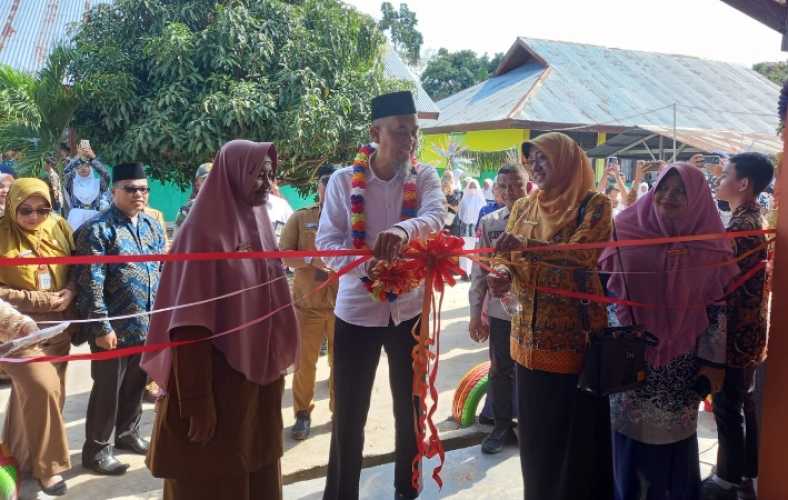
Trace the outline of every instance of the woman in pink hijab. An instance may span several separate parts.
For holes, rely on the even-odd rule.
[[[154,315],[147,342],[153,344],[175,340],[206,338],[254,320],[267,313],[282,309],[269,319],[217,339],[143,355],[142,366],[166,393],[158,404],[147,465],[154,476],[164,478],[164,499],[280,499],[282,494],[280,459],[283,451],[281,405],[286,369],[295,362],[299,337],[289,289],[280,260],[219,260],[176,262],[165,264],[156,303],[156,309],[203,300],[275,280],[272,284],[214,302]],[[265,203],[276,168],[276,151],[273,144],[237,140],[227,143],[216,156],[213,170],[171,247],[174,253],[276,250],[276,246]]]
[[[696,433],[699,402],[709,391],[716,392],[721,384],[726,356],[726,335],[723,309],[719,302],[725,295],[725,288],[740,271],[735,264],[713,266],[733,258],[729,240],[711,240],[625,248],[605,250],[600,257],[600,268],[613,273],[608,283],[608,291],[615,296],[658,306],[632,308],[617,306],[617,319],[623,324],[640,324],[659,338],[659,344],[647,352],[649,371],[645,383],[635,390],[611,396],[611,418],[614,435],[615,500],[642,498],[657,500],[698,500],[700,488],[699,452]],[[725,232],[703,172],[688,163],[676,163],[668,166],[661,174],[655,186],[615,219],[617,238],[621,240],[648,239]]]

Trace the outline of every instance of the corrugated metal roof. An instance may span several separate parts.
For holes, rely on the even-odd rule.
[[[770,155],[775,155],[783,150],[782,140],[777,134],[744,133],[726,130],[677,129],[676,134],[677,141],[688,145],[700,151],[711,153],[720,151],[730,154],[735,154],[743,152],[757,152]],[[665,137],[672,137],[672,130],[664,127],[644,126],[642,128],[651,132],[657,133]]]
[[[419,77],[414,74],[402,60],[388,42],[385,47],[384,58],[384,71],[387,77],[394,79],[409,81],[415,85],[414,96],[419,117],[423,119],[436,119],[439,117],[440,109],[423,88]]]
[[[440,119],[433,125],[440,126],[466,123],[471,116],[474,122],[492,122],[506,119],[511,112],[515,104],[529,92],[545,70],[544,66],[534,63],[528,63],[505,74],[485,81],[438,102],[441,112]]]
[[[679,152],[678,159],[687,159],[697,153],[712,153],[723,152],[731,155],[743,152],[758,152],[773,156],[782,150],[781,138],[775,134],[746,133],[723,130],[693,129],[678,129],[676,131],[676,139]],[[589,149],[586,153],[592,158],[602,158],[612,156],[637,159],[652,159],[652,157],[659,157],[661,144],[668,159],[672,156],[673,129],[665,127],[642,126],[629,129],[623,133],[613,135],[603,144]]]
[[[111,0],[0,0],[0,63],[9,65],[19,70],[34,73],[42,68],[51,50],[60,42],[67,40],[69,26],[79,22],[86,11],[98,4],[111,2]]]
[[[582,125],[604,125],[625,127],[638,125],[673,126],[673,102],[677,103],[679,128],[736,130],[742,132],[773,133],[779,124],[775,110],[780,88],[749,68],[733,64],[682,56],[616,49],[572,43],[519,38],[508,52],[495,77],[439,102],[441,117],[431,128],[447,130],[494,122]]]

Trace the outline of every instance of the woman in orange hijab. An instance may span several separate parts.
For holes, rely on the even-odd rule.
[[[588,157],[575,141],[562,133],[547,133],[523,144],[523,159],[530,168],[531,178],[540,188],[513,205],[506,232],[496,243],[497,257],[493,260],[496,272],[488,274],[489,286],[494,296],[503,296],[511,291],[520,303],[512,319],[511,355],[517,366],[521,466],[524,478],[526,500],[592,500],[612,498],[612,465],[608,400],[577,391],[577,383],[586,347],[586,328],[581,319],[581,301],[537,291],[537,286],[602,294],[602,288],[596,269],[599,250],[532,252],[521,252],[528,247],[551,244],[605,242],[611,235],[611,208],[609,199],[594,189],[593,173]],[[586,316],[591,330],[608,326],[605,308],[599,304],[588,304]]]

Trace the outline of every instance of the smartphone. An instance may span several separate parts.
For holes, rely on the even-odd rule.
[[[721,157],[717,155],[703,155],[704,163],[705,164],[719,165],[721,162]]]
[[[607,158],[607,165],[615,165],[619,164],[619,161],[617,157],[613,156]]]

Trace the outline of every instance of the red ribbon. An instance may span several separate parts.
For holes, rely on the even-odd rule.
[[[582,250],[647,246],[651,246],[684,243],[688,242],[732,239],[777,233],[775,229],[767,229],[765,230],[756,230],[716,233],[710,233],[706,234],[631,240],[620,240],[603,242],[581,243],[563,243],[523,248],[521,252],[549,252]],[[461,251],[460,255],[486,254],[495,252],[495,248],[479,248]]]
[[[707,304],[683,304],[679,306],[667,306],[659,304],[651,304],[605,296],[550,287],[530,286],[534,289],[543,293],[599,303],[644,308],[694,308],[707,307]],[[722,301],[743,285],[760,271],[765,270],[772,255],[769,255],[769,259],[761,261],[726,287],[724,295],[712,302]],[[742,260],[770,245],[775,240],[771,238],[762,244],[735,258],[697,267],[691,269],[711,269],[738,263]],[[481,261],[479,257],[471,256],[469,258],[475,262],[483,269],[488,272],[493,271],[488,265]],[[683,269],[676,269],[671,271],[680,271]],[[560,268],[565,266],[555,266]]]
[[[262,316],[225,331],[204,338],[128,347],[94,353],[72,354],[59,356],[47,355],[26,358],[0,357],[0,362],[5,363],[24,364],[42,362],[50,362],[55,363],[86,360],[97,361],[115,359],[150,352],[155,352],[163,350],[216,339],[234,333],[263,322],[272,317],[276,314],[293,306],[293,302],[288,302]],[[306,294],[304,298],[311,296],[331,283],[335,282],[343,275],[366,262],[371,257],[363,256],[346,265],[334,275],[317,287]]]
[[[416,418],[418,452],[413,461],[412,485],[418,492],[421,488],[421,463],[423,458],[439,457],[440,463],[432,472],[432,478],[441,489],[443,484],[440,474],[445,462],[445,451],[434,421],[434,416],[437,410],[439,393],[436,384],[439,366],[441,319],[442,304],[446,285],[453,286],[457,283],[455,277],[466,275],[459,266],[458,252],[463,250],[464,239],[449,235],[445,230],[426,240],[412,242],[401,261],[404,268],[420,270],[424,275],[424,295],[418,331],[414,328],[413,335],[417,342],[412,351],[413,367],[413,396],[418,399],[419,409]],[[433,320],[431,335],[428,321],[431,311]],[[439,293],[439,301],[435,301],[435,292]]]
[[[71,265],[104,264],[159,261],[160,262],[222,260],[265,259],[364,256],[372,256],[371,250],[339,249],[306,251],[300,250],[245,252],[214,252],[136,255],[95,255],[56,257],[0,257],[0,267],[27,265]],[[559,244],[522,248],[523,252],[565,251],[644,246],[724,239],[731,239],[776,233],[775,229],[744,231],[637,240],[623,240],[593,243]],[[478,254],[495,253],[494,248],[484,248],[464,250],[460,248],[452,251],[452,256],[466,256]]]

